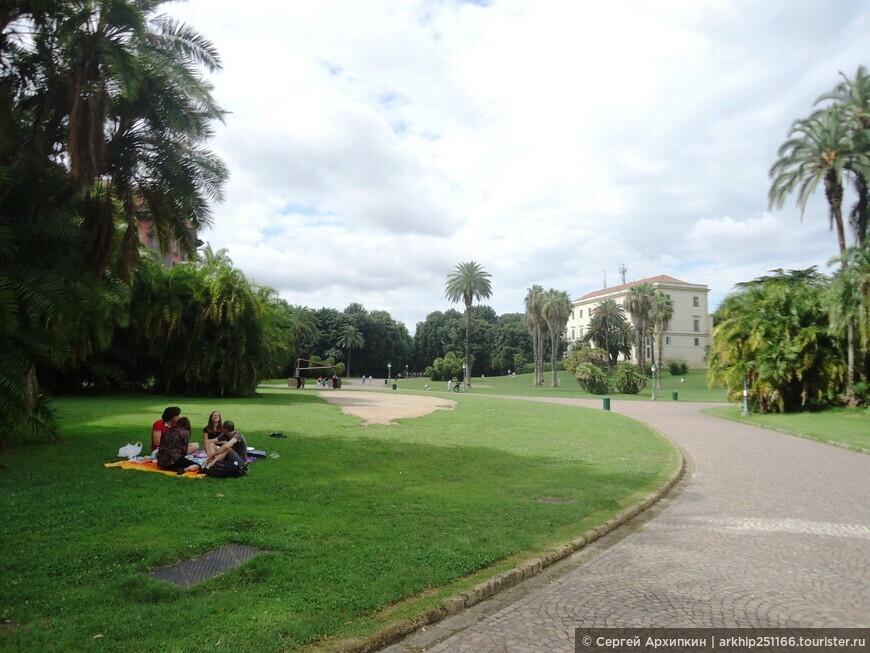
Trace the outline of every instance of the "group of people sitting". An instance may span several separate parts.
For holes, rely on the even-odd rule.
[[[160,469],[182,473],[188,472],[205,473],[221,460],[227,460],[236,465],[244,465],[247,459],[247,443],[243,434],[235,430],[235,425],[231,420],[223,421],[221,415],[218,411],[211,412],[207,425],[203,428],[203,450],[206,454],[205,459],[192,457],[194,453],[200,450],[199,443],[190,441],[192,430],[191,421],[186,417],[181,415],[181,410],[178,406],[167,407],[159,419],[152,425],[151,448],[151,455]]]

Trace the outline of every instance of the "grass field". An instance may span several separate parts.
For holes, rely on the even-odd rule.
[[[0,463],[0,497],[6,553],[0,562],[0,650],[56,651],[87,650],[183,651],[211,649],[238,651],[282,651],[371,632],[390,620],[412,614],[601,523],[661,485],[678,468],[679,456],[671,445],[645,427],[613,413],[455,394],[458,407],[391,426],[367,426],[307,391],[265,390],[252,399],[212,401],[126,396],[58,400],[63,427],[62,443],[14,443]],[[247,435],[249,443],[278,456],[254,464],[247,478],[191,480],[103,467],[124,443],[148,439],[151,424],[169,404],[180,404],[199,432],[211,410],[218,409]],[[150,578],[149,572],[233,542],[258,547],[267,552],[241,567],[187,590]],[[546,496],[566,500],[560,504],[539,501]],[[283,431],[287,439],[268,438],[272,431]]]
[[[742,407],[734,405],[705,409],[703,412],[733,420],[779,431],[825,443],[834,444],[858,451],[870,453],[870,408],[834,408],[819,412],[809,412],[785,414],[751,414],[745,418],[741,416]]]
[[[622,400],[649,400],[652,392],[651,383],[637,395],[626,395],[614,393],[606,395],[594,395],[584,392],[570,373],[563,371],[558,373],[560,386],[556,388],[550,387],[550,373],[545,373],[545,385],[541,387],[532,386],[533,376],[529,374],[509,378],[504,376],[480,378],[475,376],[472,380],[472,394],[490,394],[532,396],[597,398],[603,396],[617,397]],[[658,399],[672,401],[672,392],[677,391],[679,401],[700,402],[727,402],[726,393],[722,388],[708,389],[706,378],[706,370],[691,370],[681,377],[671,376],[667,370],[662,378],[662,389],[656,390]],[[426,384],[430,385],[433,392],[446,392],[446,382],[434,382],[426,378],[411,378],[394,381],[401,390],[423,390]],[[287,379],[271,379],[263,383],[285,385]],[[348,380],[356,387],[360,386],[360,377],[352,377]],[[306,390],[314,384],[314,380],[306,380]],[[382,379],[375,379],[378,384],[386,388]],[[685,384],[680,382],[680,378],[686,378]]]

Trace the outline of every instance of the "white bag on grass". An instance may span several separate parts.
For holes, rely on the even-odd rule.
[[[142,442],[138,442],[135,444],[128,444],[125,446],[120,448],[118,452],[118,457],[126,458],[130,459],[135,457],[139,455],[142,449]]]

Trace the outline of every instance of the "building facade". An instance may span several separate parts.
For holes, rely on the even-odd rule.
[[[674,315],[662,337],[662,354],[664,363],[672,359],[683,359],[692,368],[706,367],[705,357],[711,343],[711,320],[708,309],[708,289],[706,285],[688,283],[666,275],[661,275],[591,292],[573,301],[573,309],[566,327],[565,336],[569,344],[569,351],[576,347],[588,331],[592,313],[600,302],[609,298],[624,306],[630,288],[646,283],[651,284],[656,292],[661,292],[670,297],[674,306]],[[647,359],[652,361],[652,343],[648,338],[644,344],[647,348]],[[626,310],[626,320],[631,320]],[[632,361],[636,358],[632,350]]]
[[[188,259],[179,242],[174,239],[171,243],[168,252],[162,252],[156,235],[150,220],[141,217],[138,222],[138,230],[139,240],[141,244],[157,253],[159,259],[164,267],[169,268],[184,262]]]

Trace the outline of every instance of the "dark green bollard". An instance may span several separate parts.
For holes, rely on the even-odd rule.
[[[673,401],[677,401],[678,399],[678,391],[672,391],[672,399]]]
[[[610,401],[611,401],[609,397],[604,397],[603,400],[603,410],[608,411],[610,411]]]

